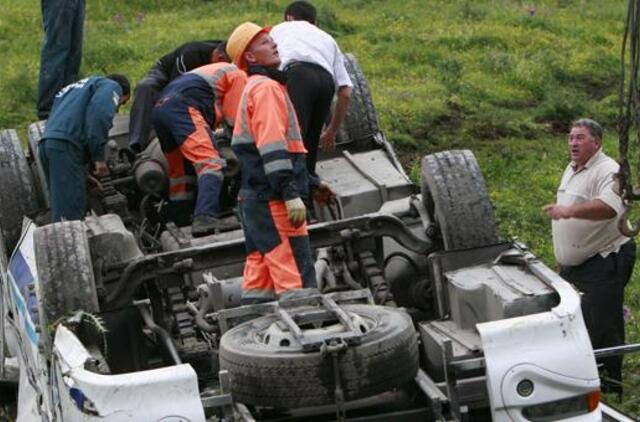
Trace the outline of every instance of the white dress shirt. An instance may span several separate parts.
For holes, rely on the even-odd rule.
[[[306,21],[287,21],[273,27],[270,34],[277,44],[281,62],[280,70],[285,69],[290,63],[298,61],[317,64],[329,72],[332,76],[336,85],[340,87],[347,86],[351,87],[352,83],[345,67],[343,55],[333,37],[316,26]]]
[[[615,184],[613,176],[618,172],[619,165],[612,159],[599,150],[585,165],[579,172],[575,170],[574,163],[570,163],[565,170],[557,193],[557,204],[565,206],[569,206],[598,199],[611,207],[618,214],[615,218],[603,220],[592,220],[571,218],[552,221],[552,230],[555,256],[558,263],[565,266],[577,266],[598,253],[604,257],[613,252],[617,252],[629,239],[620,233],[617,226],[619,218],[625,209],[621,197],[613,191]]]

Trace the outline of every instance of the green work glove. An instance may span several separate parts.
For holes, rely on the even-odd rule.
[[[288,218],[291,224],[296,228],[301,226],[306,220],[306,208],[301,198],[297,197],[297,198],[292,199],[285,202],[288,214]]]

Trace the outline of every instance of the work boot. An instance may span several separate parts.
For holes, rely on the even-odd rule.
[[[220,233],[238,229],[241,227],[238,219],[235,215],[231,215],[223,218],[222,217],[218,219],[217,226],[218,230]]]
[[[196,215],[193,220],[191,233],[193,237],[202,237],[207,235],[214,234],[217,228],[218,220],[214,217],[206,215]]]

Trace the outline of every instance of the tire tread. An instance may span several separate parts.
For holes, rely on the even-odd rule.
[[[249,404],[286,408],[312,406],[332,403],[334,387],[333,370],[331,358],[321,356],[319,352],[290,354],[283,356],[252,354],[245,350],[241,352],[240,345],[234,344],[229,347],[229,338],[226,333],[221,343],[220,352],[221,368],[228,369],[232,376],[232,394],[236,400]],[[382,316],[389,320],[382,337],[375,337],[357,346],[351,346],[338,358],[345,399],[350,400],[373,395],[400,386],[414,377],[418,367],[418,350],[416,334],[410,319],[406,314],[394,309],[368,305],[379,315],[388,314],[392,317]],[[234,328],[249,333],[252,326],[250,322]],[[362,305],[345,306],[345,310],[358,312]]]
[[[438,224],[446,250],[470,248],[494,244],[500,241],[492,205],[489,197],[484,179],[474,155],[470,150],[451,150],[428,155],[423,158],[421,166],[422,178],[421,188],[423,199],[429,197],[433,200],[434,217]]]
[[[16,131],[11,129],[0,131],[0,180],[2,180],[2,187],[0,191],[0,226],[4,235],[6,254],[11,253],[20,237],[23,217],[37,209],[37,196],[32,176],[20,140]]]
[[[38,270],[38,282],[36,291],[38,298],[38,305],[41,325],[46,326],[72,311],[81,310],[91,313],[96,313],[99,309],[95,284],[85,224],[80,221],[69,221],[52,224],[37,228],[34,235],[36,262]]]
[[[373,137],[380,132],[377,114],[367,82],[357,60],[353,54],[348,53],[344,55],[345,67],[349,75],[353,85],[352,98],[348,112],[337,136],[337,143],[348,143],[354,146],[368,146],[373,141]]]

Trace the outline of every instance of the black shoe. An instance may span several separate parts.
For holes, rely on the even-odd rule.
[[[214,234],[217,228],[218,220],[214,217],[206,215],[199,215],[194,217],[192,224],[191,233],[193,237],[202,237],[207,235]]]

